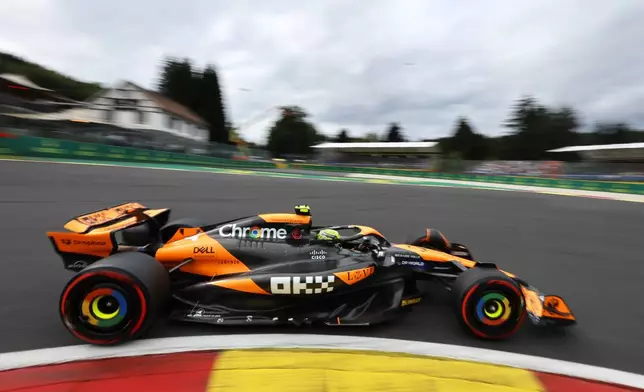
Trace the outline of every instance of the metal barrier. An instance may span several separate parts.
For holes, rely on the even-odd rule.
[[[457,174],[432,172],[417,170],[412,170],[364,167],[360,168],[354,167],[333,166],[310,164],[291,164],[290,166],[297,169],[318,171],[371,174],[404,177],[415,177],[433,179],[468,181],[498,183],[514,185],[534,186],[595,191],[614,192],[636,194],[644,194],[644,183],[635,183],[608,181],[595,181],[568,179],[536,177],[518,176],[486,175]]]
[[[271,162],[238,160],[191,154],[185,154],[163,151],[149,150],[92,143],[78,142],[67,140],[55,139],[3,133],[0,139],[0,155],[80,160],[103,161],[136,162],[176,164],[239,168],[262,168],[275,169],[275,164]]]
[[[237,159],[270,160],[270,154],[265,150],[239,145],[195,141],[187,138],[160,131],[140,129],[129,129],[101,123],[88,123],[59,120],[42,120],[26,119],[0,114],[0,130],[8,131],[16,134],[54,139],[101,144],[123,147],[131,147],[140,149],[191,154],[220,158]]]

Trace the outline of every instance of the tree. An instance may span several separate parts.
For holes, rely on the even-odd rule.
[[[320,135],[315,128],[307,119],[307,114],[300,108],[296,106],[281,107],[282,112],[281,116],[274,124],[269,131],[269,135],[267,147],[274,157],[282,157],[296,156],[300,157],[312,154],[313,150],[311,146],[320,140]]]
[[[100,84],[82,82],[32,62],[27,61],[22,58],[9,54],[0,52],[0,74],[7,73],[25,76],[36,84],[46,88],[54,90],[55,93],[74,100],[82,101],[101,90]]]
[[[547,132],[546,149],[553,149],[577,144],[579,140],[579,134],[575,131],[580,125],[577,115],[573,109],[568,107],[564,107],[559,109],[549,111],[549,127]]]
[[[475,133],[466,118],[461,117],[457,121],[455,128],[455,131],[452,137],[443,139],[440,143],[441,149],[448,154],[454,153],[462,159],[471,160],[480,160],[485,159],[488,153],[488,147],[486,139],[483,135]]]
[[[595,126],[593,134],[595,143],[600,144],[611,144],[628,143],[632,141],[629,134],[631,132],[628,126],[623,123],[600,123]]]
[[[214,66],[208,64],[201,73],[193,67],[189,59],[180,60],[172,58],[166,58],[163,63],[161,74],[158,87],[159,92],[192,110],[209,124],[210,136],[210,141],[224,143],[228,142],[228,138],[230,126],[227,122],[221,89],[217,72]]]
[[[210,140],[216,142],[225,143],[228,141],[227,122],[224,104],[218,76],[214,66],[208,65],[203,72],[198,87],[198,100],[195,106],[196,112],[206,120],[210,125]]]
[[[341,143],[346,143],[351,141],[351,140],[346,129],[342,129],[338,134],[335,140],[336,142]]]
[[[193,109],[198,101],[196,97],[196,88],[199,82],[193,78],[193,68],[190,60],[186,59],[180,60],[172,58],[165,58],[162,70],[162,74],[159,83],[159,92],[171,99],[183,105]]]
[[[378,139],[378,134],[374,132],[370,132],[365,135],[364,140],[367,142],[377,142],[379,138]]]
[[[503,159],[512,159],[535,160],[548,158],[548,150],[573,144],[578,140],[578,134],[574,131],[579,125],[576,113],[570,108],[566,107],[555,109],[548,108],[539,104],[533,97],[523,97],[515,104],[505,125],[515,131],[512,135],[503,141],[507,144],[503,149],[506,155]]]
[[[404,136],[402,133],[402,129],[396,122],[390,124],[386,134],[385,139],[384,141],[391,142],[404,142],[405,140]]]

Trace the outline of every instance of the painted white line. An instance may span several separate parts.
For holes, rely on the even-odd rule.
[[[254,335],[234,335],[196,336],[140,340],[113,347],[101,347],[88,345],[72,346],[0,354],[0,371],[35,366],[64,363],[73,361],[125,357],[195,351],[271,348],[337,349],[404,353],[492,364],[542,372],[558,374],[639,388],[644,388],[644,375],[576,363],[521,354],[485,349],[443,344],[390,339],[350,336],[291,334],[258,334]]]
[[[595,198],[617,201],[639,202],[644,204],[644,195],[623,194],[607,192],[585,191],[570,189],[515,185],[486,182],[474,182],[413,177],[402,177],[359,173],[345,174],[341,177],[328,174],[311,173],[310,175],[302,175],[294,174],[290,176],[286,173],[274,172],[276,173],[248,170],[242,170],[230,168],[222,168],[202,166],[195,166],[195,169],[189,168],[142,166],[146,163],[136,164],[119,164],[92,162],[55,161],[32,159],[6,158],[2,157],[0,161],[46,163],[97,166],[150,170],[180,171],[186,172],[231,175],[256,175],[266,177],[289,179],[325,181],[355,183],[354,179],[359,179],[366,183],[374,183],[380,185],[398,185],[450,188],[457,188],[473,190],[503,191],[510,192],[515,191],[564,196],[571,196]],[[371,181],[363,181],[369,179],[376,180],[381,179],[394,180],[390,183]],[[463,185],[472,185],[469,187]]]
[[[263,169],[255,170],[242,170],[233,168],[202,166],[195,165],[194,168],[167,167],[163,166],[145,166],[146,163],[135,164],[130,162],[119,163],[97,162],[65,161],[55,161],[31,159],[0,158],[0,161],[44,163],[53,164],[59,164],[97,166],[149,170],[176,171],[211,174],[236,175],[249,175],[278,178],[293,179],[317,180],[351,182],[355,183],[364,181],[358,181],[341,177],[326,176],[315,174],[308,175],[291,174],[290,176],[286,173],[261,171]],[[164,165],[160,163],[156,165]]]
[[[423,182],[428,184],[437,183],[442,184],[467,185],[490,188],[501,190],[522,191],[527,192],[558,195],[597,198],[611,200],[635,202],[644,202],[644,195],[610,192],[581,190],[577,189],[555,188],[536,186],[523,185],[505,184],[481,181],[465,181],[441,179],[437,178],[408,177],[372,174],[351,173],[344,176],[351,178],[374,179],[381,179],[412,182]]]

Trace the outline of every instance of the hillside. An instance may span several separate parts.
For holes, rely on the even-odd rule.
[[[68,98],[76,100],[84,100],[102,88],[99,84],[82,82],[52,70],[10,54],[0,52],[0,74],[7,73],[22,75],[33,81],[40,86],[54,90],[59,94]]]

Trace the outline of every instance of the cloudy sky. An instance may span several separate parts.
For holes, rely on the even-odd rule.
[[[0,27],[0,49],[48,66],[82,80],[111,84],[123,78],[154,88],[161,59],[166,55],[189,57],[200,67],[209,62],[218,66],[229,114],[236,125],[250,122],[242,134],[254,141],[262,141],[279,105],[302,105],[322,132],[332,135],[345,126],[352,135],[383,131],[389,122],[398,121],[410,139],[436,138],[450,134],[457,116],[467,116],[479,132],[495,136],[507,131],[501,126],[512,104],[519,96],[530,93],[547,105],[571,105],[579,111],[585,124],[616,119],[644,129],[644,0],[392,0],[319,0],[315,1],[257,0],[122,0],[100,1],[74,0],[1,0]]]

